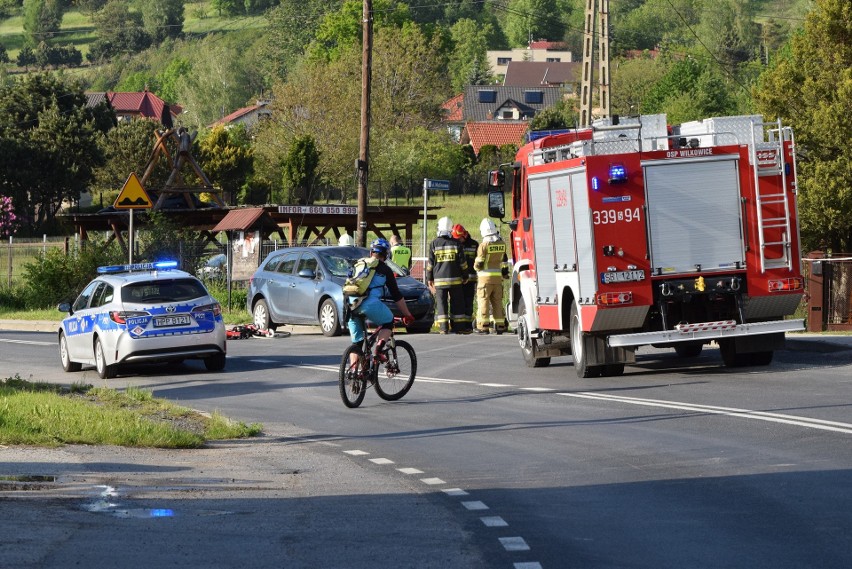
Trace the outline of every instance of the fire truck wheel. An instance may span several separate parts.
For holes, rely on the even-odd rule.
[[[726,367],[742,367],[754,364],[753,363],[752,353],[742,353],[737,351],[733,340],[724,340],[719,342],[719,347],[723,362]]]
[[[622,364],[605,364],[602,368],[601,376],[606,377],[617,377],[622,376],[624,372],[625,364],[621,363]]]
[[[590,378],[599,377],[604,370],[602,366],[592,366],[588,364],[580,322],[578,306],[576,302],[572,304],[570,316],[570,332],[571,346],[575,370],[579,378]],[[623,374],[623,365],[621,371]]]
[[[693,358],[698,356],[702,352],[703,344],[699,343],[679,343],[674,346],[676,352],[679,357],[688,358]]]
[[[551,361],[551,357],[536,357],[536,351],[534,342],[529,333],[529,324],[526,317],[526,311],[524,303],[522,299],[519,304],[517,323],[517,332],[519,342],[525,362],[528,367],[545,367],[549,365]]]

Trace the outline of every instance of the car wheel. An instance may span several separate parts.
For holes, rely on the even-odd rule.
[[[81,363],[72,362],[70,359],[70,354],[68,350],[66,335],[60,331],[59,338],[59,347],[62,366],[65,372],[78,372],[82,367]]]
[[[328,298],[321,305],[319,311],[319,318],[320,326],[324,335],[330,337],[340,335],[341,331],[340,322],[336,305],[332,299]]]
[[[276,324],[272,322],[267,302],[262,298],[255,303],[253,311],[253,321],[254,325],[263,330],[275,330],[277,326]]]
[[[217,354],[203,359],[205,367],[208,371],[219,371],[223,370],[226,364],[226,354]]]
[[[117,365],[107,365],[102,344],[100,338],[96,338],[94,347],[96,368],[98,374],[101,379],[108,379],[116,377]]]

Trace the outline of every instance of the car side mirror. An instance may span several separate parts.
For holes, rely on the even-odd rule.
[[[308,279],[312,279],[316,278],[316,272],[312,269],[305,268],[307,269],[303,269],[298,272],[298,276],[304,278]]]
[[[511,231],[517,231],[518,221],[517,219],[512,219],[508,224],[509,228],[510,226]]]
[[[61,312],[70,313],[71,311],[71,304],[68,302],[63,302],[58,305],[57,309]]]
[[[505,201],[502,191],[489,191],[487,195],[488,199],[488,215],[491,217],[497,218],[502,220],[505,216]]]

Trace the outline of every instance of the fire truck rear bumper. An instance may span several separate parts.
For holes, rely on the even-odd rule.
[[[728,327],[720,325],[722,323],[707,323],[691,325],[680,330],[670,330],[655,332],[647,332],[628,334],[620,334],[608,336],[607,342],[610,347],[619,347],[701,341],[707,342],[724,338],[760,335],[804,330],[804,320],[796,319],[739,324]]]

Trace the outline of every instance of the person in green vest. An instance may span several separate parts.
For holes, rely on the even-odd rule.
[[[393,234],[390,239],[391,251],[391,260],[398,265],[409,270],[410,271],[412,263],[412,253],[411,249],[403,244],[402,243],[399,236],[395,234]]]

